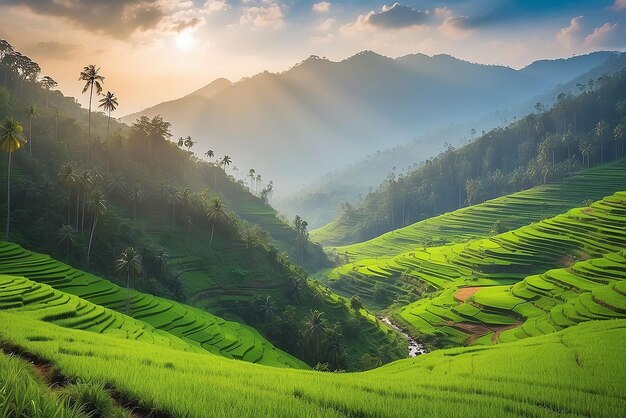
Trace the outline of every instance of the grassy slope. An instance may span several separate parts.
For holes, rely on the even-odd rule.
[[[497,220],[503,221],[511,229],[518,228],[546,217],[551,217],[583,204],[586,199],[597,200],[621,190],[626,190],[626,158],[613,163],[581,171],[569,177],[564,182],[540,186],[434,217],[387,233],[368,241],[351,245],[339,246],[333,249],[342,255],[347,255],[349,261],[386,256],[392,256],[425,245],[441,245],[463,242],[489,235],[491,229]],[[330,233],[350,226],[334,224],[311,232],[311,238],[324,243],[335,242]]]
[[[108,281],[87,273],[74,269],[47,256],[30,252],[12,243],[0,243],[0,273],[23,276],[32,280],[0,280],[0,289],[3,299],[0,307],[15,309],[25,309],[37,318],[58,322],[69,327],[86,328],[98,332],[123,333],[127,338],[144,339],[187,349],[218,354],[226,357],[282,367],[307,367],[302,362],[274,347],[254,329],[238,323],[227,321],[195,308],[131,290],[130,315],[134,320],[116,312],[125,312],[127,290]]]
[[[358,293],[371,300],[373,286],[379,283],[389,295],[415,297],[427,290],[441,289],[452,283],[468,283],[478,285],[512,284],[531,274],[541,273],[549,269],[568,265],[577,260],[596,257],[621,250],[626,244],[626,230],[622,227],[626,222],[626,192],[621,192],[593,204],[590,208],[573,209],[567,213],[489,238],[471,241],[469,243],[427,248],[418,248],[389,258],[364,259],[338,268],[325,275],[330,286],[347,293]]]
[[[233,361],[214,356],[205,356],[139,342],[76,330],[62,330],[56,326],[0,311],[0,321],[8,325],[0,329],[1,338],[53,362],[64,375],[104,381],[124,393],[157,410],[177,416],[201,417],[208,416],[377,416],[472,416],[532,416],[543,417],[562,415],[619,416],[626,407],[624,375],[626,366],[622,360],[626,355],[626,320],[594,322],[576,326],[561,332],[494,347],[479,347],[444,350],[391,364],[370,372],[351,374],[324,373],[279,369]]]

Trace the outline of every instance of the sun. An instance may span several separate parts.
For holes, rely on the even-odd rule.
[[[188,31],[184,31],[177,35],[175,40],[177,48],[182,51],[190,50],[195,44],[195,39],[192,34]]]

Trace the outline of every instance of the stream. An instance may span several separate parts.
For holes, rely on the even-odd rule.
[[[408,357],[415,357],[426,352],[426,350],[422,344],[416,340],[409,334],[405,331],[393,323],[389,318],[385,317],[379,317],[380,320],[398,332],[403,335],[408,342]]]

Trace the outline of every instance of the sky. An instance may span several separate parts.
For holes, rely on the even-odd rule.
[[[235,81],[262,71],[281,72],[314,54],[337,61],[364,50],[371,50],[393,58],[411,53],[438,54],[445,53],[474,62],[507,65],[518,69],[537,59],[565,57],[597,50],[626,50],[626,0],[474,0],[385,2],[366,0],[297,1],[293,0],[0,0],[0,36],[41,65],[44,74],[52,76],[66,95],[74,96],[83,104],[88,103],[78,76],[83,66],[94,63],[105,77],[105,89],[115,93],[120,103],[116,116],[120,117],[163,101],[181,97],[219,77]]]

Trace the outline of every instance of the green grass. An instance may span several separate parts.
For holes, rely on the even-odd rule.
[[[491,347],[442,350],[415,358],[400,361],[369,372],[342,374],[280,369],[181,351],[133,340],[119,340],[106,335],[65,329],[8,312],[0,312],[0,321],[8,326],[0,328],[0,337],[50,361],[65,375],[74,378],[86,377],[102,382],[158,411],[176,416],[202,417],[211,416],[270,416],[274,417],[349,416],[429,416],[438,417],[461,416],[530,416],[545,417],[561,415],[598,416],[619,416],[626,407],[624,374],[626,366],[622,360],[626,355],[626,320],[593,322],[573,327],[562,332]]]
[[[99,277],[74,269],[47,256],[26,250],[15,244],[0,242],[0,274],[23,276],[31,280],[7,277],[0,279],[0,309],[22,309],[40,319],[49,319],[71,328],[89,329],[95,332],[111,332],[124,335],[129,338],[154,340],[177,347],[218,354],[227,357],[281,367],[307,367],[303,362],[276,348],[252,328],[232,321],[228,321],[196,308],[132,290],[129,314],[134,320],[120,314],[126,311],[127,293],[125,289]]]
[[[567,178],[564,182],[540,186],[444,214],[389,232],[368,241],[351,245],[337,246],[332,249],[352,262],[362,259],[393,256],[419,247],[443,245],[464,242],[488,236],[496,221],[501,220],[512,230],[548,217],[552,217],[565,212],[570,209],[582,206],[586,199],[597,200],[621,190],[626,190],[626,158],[613,163],[582,171]],[[311,232],[311,238],[326,245],[341,245],[346,243],[333,236],[342,236],[355,225],[350,224],[339,225],[334,221],[327,226]]]

